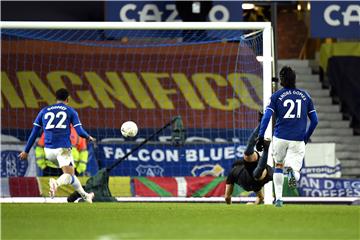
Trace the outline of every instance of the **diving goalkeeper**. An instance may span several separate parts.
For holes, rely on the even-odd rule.
[[[267,160],[268,152],[270,141],[266,140],[264,142],[264,148],[261,158],[259,153],[253,149],[256,145],[256,141],[259,131],[259,125],[252,133],[249,139],[245,150],[243,159],[234,162],[226,180],[225,198],[226,204],[231,204],[231,198],[233,191],[235,183],[239,185],[247,191],[254,191],[256,194],[256,199],[254,204],[259,204],[263,203],[264,197],[262,190],[262,188],[267,182],[272,181],[273,175],[273,171],[271,166],[267,165]]]

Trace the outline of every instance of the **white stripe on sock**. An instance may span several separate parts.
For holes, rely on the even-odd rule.
[[[283,173],[274,173],[273,176],[274,185],[275,195],[275,200],[282,199],[284,177]]]

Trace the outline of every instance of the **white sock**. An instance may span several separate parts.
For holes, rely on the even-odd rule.
[[[294,171],[294,176],[297,182],[298,181],[300,180],[300,173],[299,172],[294,170],[293,173]]]
[[[283,192],[283,187],[284,177],[283,172],[276,172],[275,170],[275,174],[274,172],[273,176],[275,195],[276,200],[280,199],[281,201]]]
[[[84,198],[87,194],[83,188],[80,182],[76,176],[77,175],[73,175],[72,178],[73,179],[71,183],[75,190],[76,191]]]
[[[67,185],[71,183],[72,179],[70,174],[64,173],[56,180],[57,185],[59,186],[63,185]]]

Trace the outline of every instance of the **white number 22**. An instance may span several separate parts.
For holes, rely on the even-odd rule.
[[[46,119],[50,118],[46,125],[45,129],[49,129],[58,128],[65,129],[66,127],[66,125],[64,123],[67,117],[67,116],[66,112],[62,111],[61,111],[56,114],[56,115],[52,112],[47,112],[44,117],[44,119]],[[59,122],[56,125],[56,127],[53,123],[53,122],[55,118],[59,119],[60,118]]]
[[[292,113],[294,109],[295,105],[295,102],[293,100],[289,99],[288,99],[284,101],[283,105],[284,107],[288,107],[289,105],[289,108],[284,116],[284,118],[295,118],[295,114]],[[301,116],[301,99],[297,99],[296,101],[297,109],[296,114],[296,118],[300,118]]]

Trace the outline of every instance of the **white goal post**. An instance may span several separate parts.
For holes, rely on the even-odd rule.
[[[272,93],[273,64],[273,52],[272,27],[270,22],[30,22],[14,21],[10,22],[6,21],[2,21],[0,24],[1,29],[41,29],[74,30],[153,30],[255,30],[253,31],[260,30],[262,33],[263,42],[262,44],[263,54],[260,58],[263,66],[263,108],[264,110]],[[272,183],[268,183],[265,187],[265,204],[272,204],[273,199],[272,194]],[[272,125],[270,122],[268,129],[266,130],[265,137],[272,137]],[[271,149],[269,152],[268,164],[272,165]]]

